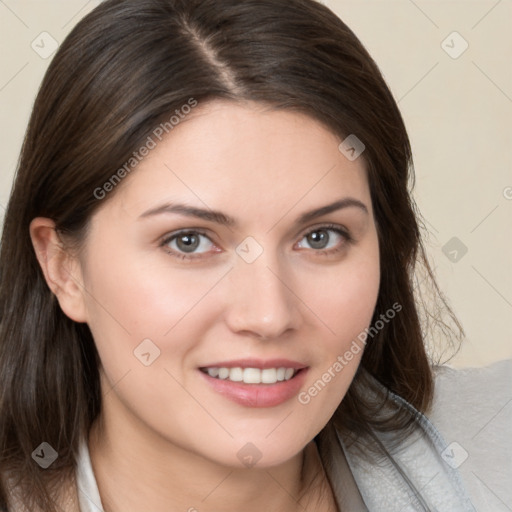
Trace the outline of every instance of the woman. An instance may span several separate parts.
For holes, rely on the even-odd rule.
[[[48,70],[35,103],[5,221],[0,259],[1,505],[7,510],[155,511],[172,510],[406,510],[474,510],[456,471],[441,459],[444,442],[422,413],[429,411],[433,387],[412,281],[417,261],[433,279],[424,254],[415,209],[408,188],[411,178],[411,150],[401,115],[377,67],[352,32],[327,8],[310,0],[107,0],[78,24],[60,48]],[[460,327],[447,306],[448,322]]]

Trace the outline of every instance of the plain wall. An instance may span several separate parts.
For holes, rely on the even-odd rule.
[[[355,1],[330,0],[324,2],[342,18],[361,40],[380,67],[400,107],[410,134],[415,160],[416,176],[415,197],[429,229],[428,250],[441,285],[466,331],[467,337],[460,351],[450,363],[455,366],[479,366],[512,356],[512,275],[511,271],[512,253],[512,96],[511,35],[512,1],[359,0]],[[0,5],[0,108],[1,112],[0,137],[2,168],[0,175],[0,217],[4,213],[24,133],[37,90],[51,58],[43,58],[33,48],[43,54],[52,46],[50,36],[58,42],[62,41],[78,20],[99,4],[98,0],[70,0],[48,1],[4,0]]]

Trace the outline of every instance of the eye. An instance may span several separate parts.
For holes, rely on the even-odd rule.
[[[192,257],[210,252],[216,247],[213,243],[205,234],[195,231],[181,231],[183,232],[176,233],[163,240],[162,246],[166,248],[170,254],[183,258]]]
[[[317,251],[334,252],[340,249],[343,244],[351,241],[350,236],[343,230],[335,226],[324,226],[315,229],[305,234],[298,244],[298,247],[302,249],[313,249]]]

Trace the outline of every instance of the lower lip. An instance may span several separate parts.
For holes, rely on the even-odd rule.
[[[199,370],[201,374],[215,391],[236,403],[247,407],[258,408],[272,407],[277,406],[289,400],[297,395],[304,382],[308,368],[303,368],[292,379],[274,384],[248,384],[215,378]]]

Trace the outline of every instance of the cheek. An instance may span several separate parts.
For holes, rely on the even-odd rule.
[[[328,352],[344,350],[347,345],[368,327],[374,312],[379,290],[380,274],[378,250],[374,249],[361,258],[355,258],[329,272],[325,272],[309,277],[310,283],[304,283],[310,291],[307,295],[305,286],[301,294],[307,298],[306,303],[315,314],[319,322],[324,325],[326,334],[324,338]]]
[[[91,271],[85,275],[86,302],[88,311],[88,323],[96,343],[105,370],[114,379],[140,363],[136,358],[137,351],[142,342],[148,347],[156,354],[172,351],[174,361],[178,361],[191,348],[192,340],[199,338],[192,333],[203,327],[209,318],[200,304],[223,275],[226,269],[215,269],[204,271],[184,270],[180,271],[172,270],[164,263],[145,263],[127,258],[106,265],[101,262],[105,261],[98,253],[95,258],[91,258],[88,267]],[[184,326],[188,330],[189,336],[181,336],[178,344],[176,334],[181,333]],[[146,342],[149,338],[157,348]]]
[[[331,308],[332,320],[336,332],[342,334],[345,341],[347,341],[347,336],[351,341],[360,334],[369,324],[373,315],[377,299],[379,287],[379,273],[367,268],[360,272],[352,272],[343,280],[336,304],[336,309]]]
[[[299,399],[299,403],[311,410],[315,409],[324,418],[330,417],[343,398],[357,370],[365,347],[366,333],[375,310],[379,290],[380,272],[377,244],[372,248],[330,272],[317,275],[315,281],[316,285],[308,287],[313,291],[308,296],[307,306],[315,313],[317,326],[323,325],[322,329],[317,329],[315,339],[317,347],[314,368]]]

